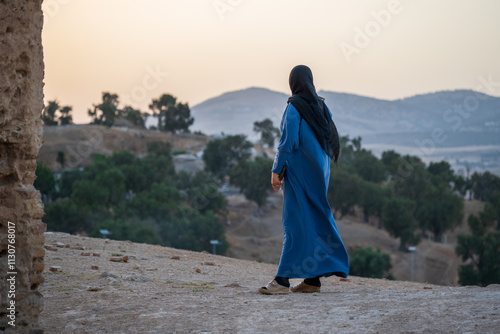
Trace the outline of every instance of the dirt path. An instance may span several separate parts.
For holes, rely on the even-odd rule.
[[[342,282],[337,278],[325,279],[321,294],[293,294],[281,296],[265,296],[257,294],[257,288],[266,283],[276,271],[275,265],[261,263],[149,245],[72,236],[61,233],[46,233],[46,245],[58,250],[46,250],[45,284],[39,289],[45,297],[45,307],[39,320],[47,333],[333,333],[496,333],[500,327],[500,284],[485,288],[473,287],[448,287],[405,282],[350,277],[350,281]],[[128,262],[110,262],[112,255],[128,255]],[[50,266],[60,266],[57,272],[50,272]],[[96,252],[101,256],[91,256]]]

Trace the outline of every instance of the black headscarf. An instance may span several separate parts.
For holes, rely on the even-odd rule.
[[[309,125],[313,130],[318,141],[327,154],[337,166],[337,162],[340,152],[340,144],[337,129],[331,117],[323,98],[319,97],[316,92],[313,82],[313,78],[311,70],[306,65],[298,65],[292,69],[290,73],[289,82],[292,95],[288,100],[298,111],[301,116]]]

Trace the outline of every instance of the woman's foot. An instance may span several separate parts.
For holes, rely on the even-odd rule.
[[[278,284],[276,280],[271,280],[266,287],[262,287],[258,289],[259,293],[267,295],[282,294],[286,294],[290,292],[290,288],[282,285]]]
[[[313,293],[320,292],[320,287],[318,286],[306,284],[303,280],[302,282],[297,285],[291,287],[290,290],[291,292],[298,293]]]

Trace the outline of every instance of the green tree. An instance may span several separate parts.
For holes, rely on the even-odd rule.
[[[177,189],[178,189],[186,194],[186,202],[190,205],[195,208],[203,214],[211,211],[216,213],[219,212],[225,214],[226,210],[227,202],[226,198],[220,193],[217,181],[214,177],[207,173],[199,170],[196,174],[192,175],[185,172],[182,172],[177,175],[176,184]]]
[[[107,157],[108,164],[111,166],[120,167],[127,166],[135,164],[138,160],[134,154],[128,151],[123,150],[121,151],[117,151],[113,152],[111,156]]]
[[[385,179],[383,163],[375,156],[371,152],[364,149],[361,149],[356,151],[354,155],[354,159],[352,163],[353,167],[357,174],[365,180],[370,181],[375,183],[379,183]]]
[[[492,174],[488,171],[483,173],[479,173],[475,172],[471,177],[471,184],[473,193],[475,199],[482,201],[490,201],[496,194],[500,193],[500,179],[497,175]]]
[[[73,183],[79,180],[82,180],[83,176],[82,174],[83,173],[78,170],[70,170],[63,172],[63,173],[59,182],[59,190],[58,197],[61,198],[69,198],[71,195],[73,191]]]
[[[419,240],[414,234],[415,229],[417,228],[417,224],[413,214],[415,210],[415,202],[410,200],[398,197],[391,197],[384,205],[382,213],[382,218],[383,224],[390,234],[396,238],[400,238],[400,244],[399,249],[406,252],[408,243],[416,244]]]
[[[500,283],[500,262],[497,257],[500,252],[500,232],[496,231],[491,231],[495,221],[495,215],[490,212],[482,211],[479,216],[469,215],[468,222],[472,234],[468,235],[462,234],[458,236],[456,249],[455,250],[457,255],[461,256],[462,260],[466,263],[460,266],[459,271],[459,283],[462,285],[475,285],[486,286],[490,284],[496,284]]]
[[[93,109],[88,109],[88,115],[93,118],[92,124],[97,124],[104,125],[110,128],[114,123],[115,119],[121,116],[120,110],[118,109],[119,99],[117,94],[112,94],[108,92],[102,92],[102,103],[97,105],[93,105]]]
[[[381,218],[382,214],[382,210],[385,202],[389,196],[388,189],[381,186],[377,184],[370,182],[365,181],[361,183],[361,187],[359,188],[360,196],[360,203],[359,203],[363,210],[364,218],[364,222],[369,222],[369,216],[376,216],[379,220],[379,228],[382,228],[382,222]]]
[[[226,199],[218,191],[217,181],[208,173],[200,172],[192,176],[185,173],[176,174],[173,164],[170,144],[161,142],[148,143],[148,153],[144,158],[138,158],[129,152],[123,151],[115,152],[109,156],[96,154],[91,165],[87,166],[83,171],[75,170],[63,172],[60,182],[60,197],[67,197],[46,205],[46,215],[44,219],[50,229],[74,233],[79,231],[100,237],[99,229],[105,228],[113,232],[111,237],[115,239],[152,243],[192,250],[211,250],[210,239],[217,239],[223,243],[218,248],[218,253],[224,253],[228,246],[220,219],[226,214]],[[133,194],[125,198],[125,193],[132,189]]]
[[[342,167],[334,169],[331,165],[331,172],[327,196],[331,206],[333,208],[335,216],[340,212],[340,220],[347,214],[353,213],[354,207],[361,202],[361,198],[362,194],[359,190],[363,181],[357,174]]]
[[[453,183],[457,179],[454,175],[450,165],[446,162],[436,162],[432,163],[427,167],[418,157],[406,155],[407,156],[400,156],[396,153],[392,151],[382,153],[382,160],[390,176],[389,187],[393,190],[394,194],[415,202],[417,209],[414,214],[424,235],[429,228],[434,233],[436,241],[440,242],[445,231],[452,229],[461,222],[463,213],[463,205],[461,197],[453,193],[454,188]]]
[[[132,193],[137,193],[143,191],[147,189],[151,186],[151,182],[148,178],[147,173],[143,172],[145,167],[142,162],[132,163],[134,164],[120,166],[120,170],[123,174],[125,178],[125,190],[134,192]]]
[[[382,278],[387,275],[392,266],[389,255],[381,252],[379,248],[374,252],[371,247],[359,247],[349,256],[350,264],[350,275],[373,278]]]
[[[465,197],[468,189],[468,180],[464,177],[461,175],[454,175],[453,178],[453,190],[455,191],[463,198]]]
[[[339,164],[341,165],[345,165],[350,166],[354,160],[355,149],[349,137],[350,136],[342,136],[339,138],[340,146],[340,150],[341,154],[339,156]]]
[[[164,184],[154,183],[150,189],[137,194],[129,204],[128,207],[132,209],[135,214],[141,219],[152,218],[159,220],[169,219],[178,211],[178,207],[182,197],[177,188]]]
[[[99,222],[90,235],[93,237],[101,237],[100,229],[106,229],[112,233],[109,236],[110,239],[119,240],[127,240],[138,243],[157,244],[161,244],[161,239],[158,234],[158,226],[152,222],[147,220],[143,221],[136,218],[130,218],[126,219],[107,219]]]
[[[150,184],[158,183],[169,184],[173,184],[173,180],[175,177],[175,170],[172,156],[170,143],[160,142],[152,142],[148,144],[148,153],[140,162],[141,169]]]
[[[54,231],[70,233],[75,233],[79,231],[90,232],[90,227],[88,223],[87,218],[89,212],[87,208],[78,205],[73,201],[69,199],[64,200],[60,200],[46,205],[44,209],[45,213],[43,220],[47,225],[47,229],[50,231]]]
[[[122,116],[123,117],[130,122],[138,127],[142,128],[146,128],[145,125],[146,120],[149,115],[148,113],[144,113],[139,110],[134,108],[130,106],[125,106],[121,112]]]
[[[232,177],[237,175],[239,170],[237,167],[251,156],[252,143],[246,140],[246,136],[242,135],[230,135],[223,138],[218,138],[210,141],[204,150],[202,158],[205,164],[205,170],[212,173],[218,180],[223,181],[225,180],[226,176]]]
[[[39,190],[41,194],[45,196],[49,199],[54,195],[55,189],[55,182],[54,175],[51,169],[46,166],[41,162],[37,162],[37,167],[35,173],[37,177],[34,182],[34,187]]]
[[[189,132],[189,128],[194,122],[194,118],[191,116],[190,109],[187,103],[185,104],[178,102],[177,101],[176,97],[168,94],[163,94],[160,98],[151,100],[153,101],[149,106],[153,113],[158,119],[158,130],[163,131],[169,131],[175,134],[178,130],[185,133]]]
[[[60,125],[66,125],[71,124],[73,123],[72,114],[71,116],[72,108],[71,106],[64,106],[66,107],[62,107],[59,111],[60,112],[59,121]]]
[[[203,215],[196,209],[190,206],[180,204],[178,208],[179,209],[171,219],[160,222],[161,228],[161,235],[166,246],[177,248],[187,249],[197,251],[204,251],[211,252],[212,248],[209,240],[218,240],[222,243],[217,248],[219,254],[225,254],[228,244],[225,237],[224,228],[219,218],[210,211]]]
[[[397,173],[392,175],[391,179],[388,185],[393,192],[395,194],[417,202],[418,205],[418,200],[422,198],[425,191],[431,182],[430,175],[421,159],[415,156],[406,155],[400,157],[394,162],[397,166]]]
[[[50,126],[54,126],[58,124],[56,117],[56,113],[59,109],[60,107],[57,101],[53,100],[54,101],[49,101],[47,106],[45,106],[42,112],[42,117],[44,124]]]
[[[441,161],[439,162],[431,162],[427,168],[427,169],[432,176],[434,181],[442,183],[443,182],[447,184],[449,184],[453,182],[455,178],[454,173],[449,163],[445,161]]]
[[[443,233],[457,226],[461,223],[463,216],[463,203],[462,198],[454,194],[447,183],[442,183],[436,182],[435,185],[428,185],[424,192],[423,196],[419,200],[418,208],[416,211],[415,215],[419,222],[420,227],[423,229],[430,229],[434,234],[436,242],[441,242]]]
[[[231,177],[231,183],[239,187],[241,191],[245,196],[248,199],[255,202],[260,208],[265,204],[267,198],[272,190],[269,179],[270,177],[270,170],[272,169],[273,161],[257,157],[254,161],[243,161],[240,168],[241,172],[237,175]]]
[[[91,210],[96,211],[104,207],[108,199],[109,194],[107,189],[100,186],[97,182],[88,180],[79,180],[74,182],[72,187],[73,189],[71,196],[71,199],[79,206],[83,208]]]
[[[362,138],[358,136],[358,137],[352,139],[351,142],[355,153],[361,150],[361,146]]]
[[[275,147],[274,146],[275,138],[279,138],[280,134],[279,129],[274,127],[271,119],[267,118],[262,121],[258,121],[254,122],[253,132],[260,133],[260,142],[262,145],[266,145],[271,148]]]
[[[386,174],[389,175],[394,176],[398,175],[398,170],[400,166],[401,162],[401,155],[397,153],[393,150],[388,150],[390,151],[384,151],[382,154],[381,161],[386,171]]]
[[[97,185],[98,183],[102,190],[106,191],[106,198],[104,203],[108,208],[118,204],[119,203],[124,200],[126,191],[125,186],[125,177],[121,170],[117,168],[109,168],[98,175],[96,179]]]
[[[496,193],[490,200],[489,202],[485,203],[484,211],[491,221],[496,222],[496,229],[500,231],[500,193]]]

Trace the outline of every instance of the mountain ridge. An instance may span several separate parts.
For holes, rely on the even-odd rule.
[[[362,137],[364,146],[379,156],[384,150],[405,147],[400,153],[414,152],[426,162],[444,160],[448,161],[455,169],[465,167],[465,163],[473,170],[493,169],[500,174],[500,97],[491,96],[477,91],[461,89],[462,90],[448,90],[416,95],[394,100],[387,100],[347,93],[343,93],[320,90],[318,94],[325,98],[325,102],[332,112],[340,135],[352,137]],[[252,87],[245,89],[229,92],[207,100],[193,107],[192,112],[195,122],[191,129],[212,135],[227,134],[244,134],[251,140],[258,140],[258,134],[253,131],[253,123],[269,117],[275,126],[279,126],[289,95],[262,87]],[[464,147],[464,152],[456,152],[456,147]],[[475,152],[471,153],[470,147],[476,147]]]
[[[331,109],[335,119],[342,127],[345,122],[346,133],[352,133],[352,136],[360,136],[371,133],[389,133],[398,132],[402,129],[413,132],[426,131],[433,127],[452,125],[456,127],[456,116],[461,117],[475,127],[485,127],[484,123],[499,121],[495,111],[500,110],[500,97],[496,97],[472,90],[447,90],[411,96],[400,99],[388,100],[370,97],[349,93],[320,90],[319,95],[325,98],[326,105]],[[209,135],[222,132],[233,133],[231,125],[227,127],[231,132],[227,131],[225,127],[227,120],[233,120],[236,115],[242,117],[241,122],[252,119],[256,121],[266,118],[279,121],[286,106],[287,94],[260,87],[251,87],[246,89],[227,92],[196,105],[191,108],[196,121],[192,128],[196,130],[205,130]],[[254,137],[253,131],[247,126],[242,129],[247,136]],[[384,125],[378,122],[385,123],[389,119],[393,119],[392,123]],[[243,115],[249,111],[254,111],[253,115]],[[463,110],[456,110],[457,105]],[[359,122],[357,126],[352,121]],[[375,123],[368,124],[369,120]]]

